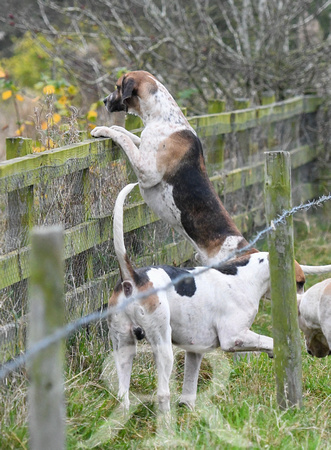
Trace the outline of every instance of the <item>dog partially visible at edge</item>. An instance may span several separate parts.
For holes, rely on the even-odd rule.
[[[224,207],[207,175],[201,142],[179,107],[167,89],[152,75],[145,71],[134,71],[121,76],[117,81],[116,90],[104,100],[108,112],[124,111],[137,115],[143,120],[144,127],[140,138],[119,126],[108,127],[104,126],[94,128],[91,132],[92,137],[109,137],[124,150],[137,176],[141,193],[148,206],[162,219],[178,231],[192,243],[200,256],[202,263],[209,265],[216,264],[235,250],[245,247],[247,242]],[[310,266],[301,266],[295,261],[297,292],[302,294],[306,274],[310,273]],[[246,253],[256,253],[257,249],[251,249]]]
[[[170,409],[169,381],[173,363],[172,343],[186,350],[183,387],[180,402],[193,409],[195,403],[199,370],[203,354],[218,347],[227,352],[256,351],[266,352],[271,357],[273,353],[273,338],[254,333],[250,328],[258,311],[260,298],[269,290],[269,266],[268,253],[260,252],[238,258],[221,266],[218,270],[210,269],[198,274],[201,268],[187,269],[169,266],[157,266],[134,269],[126,252],[123,233],[123,205],[126,197],[136,184],[128,184],[118,195],[114,210],[114,246],[120,269],[121,279],[116,285],[109,301],[109,308],[119,308],[109,316],[109,329],[113,347],[113,353],[119,381],[118,396],[127,409],[129,405],[129,390],[132,362],[136,352],[136,340],[146,337],[153,350],[158,376],[158,385],[157,389],[159,409],[164,412]],[[171,285],[172,281],[181,276],[188,276],[175,285]],[[136,295],[146,293],[146,297],[135,299]],[[158,289],[170,285],[166,291]],[[147,296],[150,289],[157,290]]]
[[[323,357],[331,355],[331,278],[330,278],[316,284],[308,289],[303,295],[298,295],[298,305],[299,327],[303,331],[305,338],[306,348],[309,354],[318,357]]]

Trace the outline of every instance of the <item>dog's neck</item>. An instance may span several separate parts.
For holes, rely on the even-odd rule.
[[[247,286],[247,294],[251,288],[255,292],[253,296],[259,299],[269,291],[270,283],[269,256],[267,252],[258,252],[249,256],[250,259],[248,265],[245,267],[239,268],[239,272],[241,268],[243,278],[246,280]]]
[[[155,94],[149,96],[145,99],[140,99],[140,116],[145,126],[151,122],[160,121],[160,118],[163,123],[176,124],[180,128],[188,128],[193,130],[183,113],[169,92],[161,83],[156,80],[158,88]]]

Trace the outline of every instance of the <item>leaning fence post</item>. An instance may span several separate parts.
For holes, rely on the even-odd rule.
[[[29,300],[30,312],[28,334],[28,347],[31,348],[40,341],[56,331],[64,322],[64,298],[63,253],[63,229],[58,226],[43,228],[34,228],[31,237],[32,248],[31,261],[31,275],[29,289]],[[58,341],[40,352],[28,362],[28,371],[30,382],[28,398],[29,412],[30,448],[34,450],[65,450],[65,413],[63,387],[63,365],[64,355],[63,342]]]
[[[291,215],[273,231],[268,234],[271,285],[273,334],[274,344],[274,363],[276,380],[277,400],[279,407],[283,409],[294,406],[302,407],[302,376],[300,335],[298,326],[293,241],[293,220]],[[291,174],[290,155],[287,151],[266,152],[266,172],[265,176],[266,210],[267,221],[269,225],[273,219],[280,215],[283,211],[291,209]]]

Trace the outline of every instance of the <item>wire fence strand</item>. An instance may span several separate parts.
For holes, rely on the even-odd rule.
[[[143,299],[162,291],[165,291],[178,284],[185,279],[195,277],[200,275],[211,269],[219,269],[230,260],[245,253],[249,250],[254,247],[259,240],[268,233],[274,231],[278,225],[285,223],[286,219],[296,213],[307,210],[313,207],[318,207],[331,199],[331,194],[329,194],[299,205],[285,211],[271,222],[271,224],[256,234],[256,236],[244,247],[233,252],[216,264],[199,267],[192,275],[188,272],[177,277],[159,288],[153,288],[126,299],[121,305],[107,308],[94,312],[69,323],[35,344],[24,353],[10,361],[2,365],[0,369],[0,381],[4,380],[10,373],[15,371],[24,365],[28,360],[58,341],[66,338],[79,329],[91,323],[105,319],[110,315],[124,310],[131,302]]]

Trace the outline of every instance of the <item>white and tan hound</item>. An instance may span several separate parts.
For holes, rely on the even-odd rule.
[[[224,207],[207,175],[201,142],[179,107],[167,89],[152,75],[145,71],[133,71],[120,77],[116,84],[117,89],[104,100],[108,112],[123,111],[137,115],[142,119],[144,127],[140,138],[119,126],[108,127],[104,126],[94,128],[90,134],[95,137],[108,137],[118,144],[126,153],[137,176],[142,196],[151,209],[162,219],[186,237],[199,253],[202,263],[210,265],[218,262],[235,250],[246,246],[247,242]],[[296,263],[296,278],[298,293],[303,292],[305,277],[301,267]],[[256,253],[257,249],[252,249],[247,253]]]
[[[298,303],[299,325],[304,334],[305,338],[306,348],[309,354],[318,357],[323,357],[331,355],[331,278],[330,278],[316,284],[310,288],[302,295],[298,295]]]

